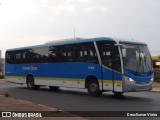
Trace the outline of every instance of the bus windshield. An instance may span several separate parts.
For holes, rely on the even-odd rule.
[[[145,45],[138,45],[128,44],[124,44],[122,47],[122,53],[123,59],[124,69],[131,71],[138,75],[144,75],[149,74],[151,73],[152,65],[150,54],[147,46]]]

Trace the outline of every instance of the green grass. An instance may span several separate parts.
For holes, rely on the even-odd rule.
[[[160,82],[154,82],[153,84],[153,88],[159,88],[160,90]]]

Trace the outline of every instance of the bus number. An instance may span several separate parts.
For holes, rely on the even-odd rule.
[[[88,66],[88,69],[93,70],[95,68],[92,66]]]

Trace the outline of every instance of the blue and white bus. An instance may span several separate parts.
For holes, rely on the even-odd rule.
[[[59,87],[82,88],[87,88],[90,95],[96,96],[101,95],[102,92],[107,91],[113,91],[114,94],[119,95],[125,92],[148,91],[152,89],[153,77],[153,71],[151,57],[146,43],[140,42],[131,41],[127,41],[104,37],[99,38],[85,39],[74,39],[70,40],[53,42],[35,46],[25,47],[13,49],[9,49],[6,51],[5,64],[5,75],[7,81],[22,84],[27,84],[28,88],[33,89],[37,89],[41,86],[48,86],[52,89],[58,89]]]

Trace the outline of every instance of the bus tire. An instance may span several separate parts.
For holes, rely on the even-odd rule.
[[[114,95],[116,96],[120,96],[124,93],[122,92],[117,92],[113,91]]]
[[[98,81],[94,78],[93,78],[89,80],[87,84],[87,88],[88,92],[91,96],[100,96],[102,93],[101,89],[100,91],[99,89],[99,85]]]
[[[28,76],[27,79],[26,84],[27,82],[27,87],[30,89],[39,89],[40,86],[39,85],[35,85],[34,83],[34,79],[33,76]]]
[[[53,91],[58,91],[59,89],[59,87],[57,86],[49,86],[50,90]]]

